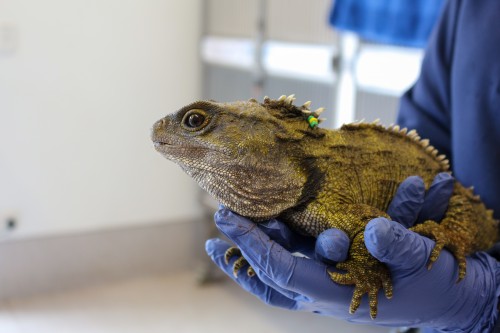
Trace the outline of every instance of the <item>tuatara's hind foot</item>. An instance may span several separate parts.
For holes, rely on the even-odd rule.
[[[421,235],[435,240],[435,245],[430,255],[428,263],[428,269],[431,269],[432,265],[438,258],[443,248],[446,247],[455,257],[458,263],[459,270],[457,282],[461,281],[466,275],[466,249],[470,247],[470,241],[466,234],[465,234],[459,230],[453,230],[443,225],[430,220],[411,228],[411,230]]]
[[[251,277],[255,276],[255,272],[253,268],[249,266],[247,260],[242,256],[241,251],[239,248],[235,247],[231,247],[227,249],[225,253],[224,258],[226,265],[229,265],[229,260],[233,257],[238,255],[238,259],[233,263],[233,274],[235,278],[237,278],[239,272],[244,266],[248,265],[247,272],[247,276]]]
[[[390,273],[387,267],[382,263],[378,261],[370,255],[364,246],[364,238],[362,232],[354,240],[350,248],[349,259],[336,265],[336,268],[347,272],[344,273],[334,272],[329,272],[330,277],[334,282],[345,285],[355,285],[352,301],[350,305],[349,311],[352,315],[360,305],[362,296],[367,293],[369,298],[370,315],[373,320],[377,315],[378,291],[383,288],[386,296],[388,299],[392,298],[393,291]]]

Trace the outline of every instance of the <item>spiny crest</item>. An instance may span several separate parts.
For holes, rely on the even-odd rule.
[[[429,139],[422,139],[417,133],[415,129],[408,131],[408,128],[402,128],[398,125],[390,125],[389,127],[385,127],[380,124],[379,118],[371,123],[365,123],[363,118],[363,120],[349,124],[346,124],[341,127],[344,129],[371,128],[380,129],[378,130],[384,131],[403,137],[416,143],[420,145],[422,149],[440,163],[444,170],[449,170],[450,166],[449,161],[444,154],[439,155],[438,150],[429,143]]]
[[[279,111],[280,117],[285,118],[303,118],[309,123],[311,128],[317,127],[317,125],[325,120],[324,118],[319,118],[320,114],[325,111],[325,108],[319,108],[314,111],[310,110],[311,101],[306,101],[303,105],[299,107],[293,104],[296,99],[294,94],[288,96],[284,95],[280,96],[277,100],[273,100],[266,96],[263,101],[262,105],[271,110]]]
[[[407,128],[400,129],[399,125],[389,126],[388,130],[401,135],[405,136],[410,139],[419,144],[426,152],[437,160],[442,166],[446,170],[450,169],[449,161],[444,154],[438,155],[438,150],[434,146],[430,145],[429,139],[421,139],[421,138],[414,129],[409,131],[408,132]]]

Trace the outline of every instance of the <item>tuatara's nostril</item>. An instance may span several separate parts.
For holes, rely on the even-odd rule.
[[[165,127],[165,119],[163,118],[161,119],[156,122],[155,123],[153,127],[153,130],[156,131],[163,130]]]
[[[165,125],[165,118],[160,119],[157,123],[157,126],[160,127],[164,127]]]

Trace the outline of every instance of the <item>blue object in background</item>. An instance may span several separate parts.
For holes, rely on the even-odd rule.
[[[329,20],[331,25],[338,29],[353,32],[357,34],[362,38],[372,41],[381,43],[415,47],[424,47],[433,28],[440,14],[443,4],[443,0],[413,0],[409,1],[395,0],[335,0],[332,9]]]

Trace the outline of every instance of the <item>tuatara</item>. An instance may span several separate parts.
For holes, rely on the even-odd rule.
[[[341,271],[329,272],[331,279],[339,284],[354,285],[354,292],[349,311],[353,314],[359,306],[363,295],[368,293],[371,318],[377,316],[377,294],[382,287],[387,298],[392,297],[392,286],[389,269],[371,256],[364,245],[363,233],[365,226],[371,219],[382,216],[389,217],[385,212],[399,184],[410,175],[422,176],[427,189],[437,173],[449,170],[449,161],[413,130],[401,129],[397,126],[384,127],[376,123],[358,123],[343,125],[339,130],[329,130],[318,127],[320,109],[312,112],[309,101],[301,106],[294,106],[294,95],[273,100],[266,97],[262,104],[254,99],[229,103],[219,103],[212,101],[197,101],[154,123],[152,135],[156,150],[176,163],[202,187],[228,208],[257,222],[277,217],[297,232],[316,237],[324,230],[334,227],[346,232],[351,241],[348,259],[335,267]],[[458,281],[466,275],[466,255],[492,246],[498,236],[498,221],[493,218],[493,212],[486,209],[480,198],[456,181],[447,212],[441,222],[428,220],[411,228],[416,232],[435,240],[436,244],[429,259],[429,269],[444,247],[453,253],[458,263],[459,270]],[[234,268],[236,274],[243,264],[240,260]]]

